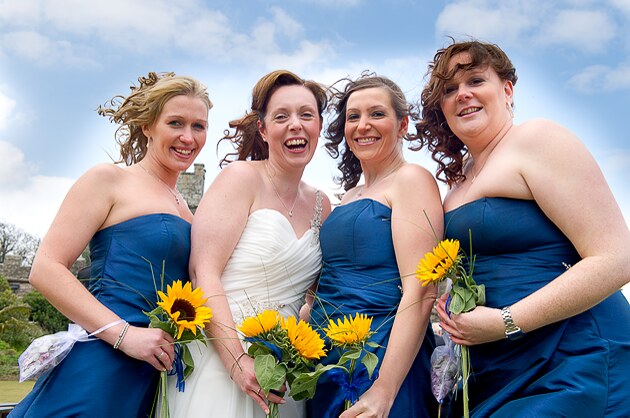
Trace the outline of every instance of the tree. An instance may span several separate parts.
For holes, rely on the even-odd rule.
[[[6,255],[14,255],[21,256],[23,260],[23,264],[27,265],[31,264],[40,242],[39,238],[19,228],[12,224],[0,222],[0,263],[4,263]]]

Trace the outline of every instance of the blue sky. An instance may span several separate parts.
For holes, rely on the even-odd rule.
[[[271,0],[205,1],[131,0],[85,1],[75,0],[0,0],[0,219],[41,236],[45,233],[70,185],[91,166],[118,156],[113,137],[114,127],[94,110],[114,95],[127,93],[130,84],[149,71],[170,71],[196,77],[207,85],[215,106],[209,114],[208,143],[197,161],[206,165],[206,187],[217,173],[216,143],[230,120],[240,116],[247,109],[254,82],[271,69],[285,68],[326,84],[370,69],[398,81],[410,101],[418,100],[427,64],[437,48],[449,44],[448,37],[472,36],[499,44],[514,61],[519,78],[515,91],[515,123],[536,117],[550,118],[568,127],[584,141],[598,161],[627,219],[630,223],[630,188],[625,184],[630,174],[630,144],[627,127],[630,86],[630,0],[517,0],[429,0],[425,1],[309,0],[275,1]],[[336,166],[322,149],[305,173],[306,179],[331,193]],[[407,153],[408,159],[434,169],[434,165],[423,152]]]

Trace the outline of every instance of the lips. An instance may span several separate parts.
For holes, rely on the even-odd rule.
[[[377,137],[362,137],[358,138],[355,138],[354,141],[359,144],[361,145],[365,145],[373,143],[379,140],[379,138]]]
[[[286,140],[284,144],[286,147],[293,151],[303,150],[306,146],[308,141],[304,138],[291,138],[287,140]]]
[[[470,114],[475,113],[481,110],[483,108],[481,107],[468,107],[464,109],[459,113],[458,112],[458,116],[465,116]]]
[[[193,154],[193,150],[191,149],[173,148],[174,151],[178,154],[184,157],[188,157]]]

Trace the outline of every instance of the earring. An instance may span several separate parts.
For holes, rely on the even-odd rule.
[[[506,107],[512,118],[514,118],[514,115],[512,106],[510,102],[506,102]]]

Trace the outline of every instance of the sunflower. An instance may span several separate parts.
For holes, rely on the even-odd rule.
[[[332,318],[329,321],[329,326],[324,330],[326,334],[333,342],[333,344],[338,345],[354,344],[367,341],[372,334],[370,330],[372,318],[364,314],[356,313],[355,318],[343,316],[343,322],[341,319],[337,319],[337,325]]]
[[[460,244],[456,239],[447,240],[442,241],[434,248],[432,252],[428,252],[420,261],[417,267],[416,274],[416,278],[421,281],[422,287],[432,283],[436,283],[443,279],[448,274],[458,261],[458,255]]]
[[[251,338],[255,337],[262,333],[268,332],[277,326],[280,322],[280,316],[278,312],[274,310],[266,310],[261,313],[253,317],[246,318],[238,328],[246,337]]]
[[[293,346],[303,358],[310,359],[319,359],[326,355],[324,348],[324,342],[317,332],[312,329],[310,325],[302,320],[297,321],[294,316],[291,316],[282,321],[282,327],[286,329],[289,340]]]
[[[212,309],[204,305],[208,298],[203,298],[203,293],[200,288],[192,289],[192,284],[189,282],[182,286],[182,282],[178,280],[171,285],[168,285],[166,294],[158,290],[158,295],[161,300],[158,304],[168,315],[178,329],[176,339],[180,339],[185,329],[190,329],[195,336],[197,327],[203,327],[212,317]]]

